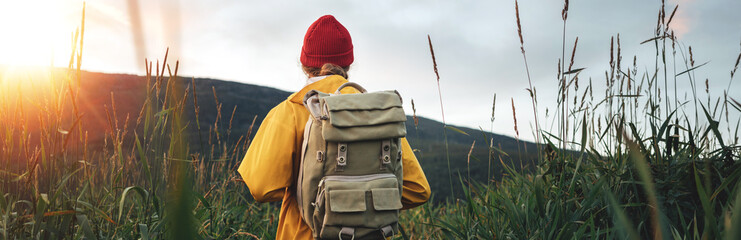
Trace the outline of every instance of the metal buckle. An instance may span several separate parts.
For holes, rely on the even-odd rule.
[[[338,239],[342,240],[343,238],[342,236],[344,232],[346,234],[344,235],[349,235],[351,236],[351,240],[354,240],[355,235],[354,234],[355,230],[354,228],[342,227],[338,234]]]
[[[388,226],[385,226],[380,229],[379,229],[384,237],[393,237],[395,234],[391,225],[386,225]]]

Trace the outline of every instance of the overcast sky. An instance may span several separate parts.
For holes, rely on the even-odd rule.
[[[435,47],[446,120],[450,124],[489,130],[492,96],[497,93],[497,107],[494,132],[514,136],[511,98],[516,106],[521,138],[532,139],[532,110],[527,91],[527,76],[520,51],[515,18],[514,1],[423,1],[419,0],[399,1],[323,1],[164,0],[138,2],[142,25],[143,55],[151,59],[162,59],[168,45],[173,58],[180,59],[180,75],[213,78],[268,86],[290,91],[300,90],[305,78],[300,69],[299,54],[305,31],[314,20],[325,14],[332,14],[350,31],[355,49],[355,60],[350,72],[350,80],[359,82],[370,90],[398,89],[404,98],[407,113],[411,114],[410,100],[414,99],[418,115],[441,120],[439,100],[427,39],[429,33]],[[632,64],[633,55],[637,55],[639,72],[654,67],[654,45],[639,43],[653,36],[661,3],[657,0],[595,1],[582,0],[570,2],[566,30],[566,59],[570,57],[575,37],[579,37],[574,68],[587,68],[580,76],[584,83],[592,76],[597,97],[602,97],[605,86],[604,73],[609,67],[611,37],[620,34],[624,66]],[[6,40],[0,40],[0,64],[45,65],[65,66],[69,59],[71,35],[80,21],[81,1],[6,1],[0,4],[0,28]],[[679,7],[671,25],[684,47],[692,46],[696,64],[711,62],[694,72],[699,80],[710,79],[710,95],[719,97],[728,85],[730,72],[741,49],[741,0],[705,1],[681,0],[667,2],[667,16],[678,3]],[[83,60],[83,69],[111,73],[143,74],[143,60],[137,55],[130,4],[122,0],[90,0],[87,5]],[[519,3],[524,39],[532,79],[538,93],[542,114],[555,107],[557,63],[562,51],[562,1],[523,1]],[[730,96],[741,100],[741,79],[732,83]],[[680,94],[688,91],[687,78],[679,78]],[[679,61],[677,73],[687,68]]]

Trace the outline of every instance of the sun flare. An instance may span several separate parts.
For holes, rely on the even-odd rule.
[[[0,1],[0,31],[2,35],[0,39],[0,65],[23,66],[48,66],[53,65],[64,66],[69,57],[74,30],[80,23],[81,1],[63,1],[40,0],[36,1]]]

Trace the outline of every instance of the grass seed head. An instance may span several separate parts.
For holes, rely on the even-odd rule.
[[[739,53],[739,54],[734,65],[734,67],[732,71],[731,72],[731,77],[732,79],[738,67],[741,60],[741,53]]]
[[[658,36],[660,35],[662,27],[662,13],[663,12],[659,11],[657,19],[657,22],[655,31],[655,35]]]
[[[617,69],[620,70],[621,68],[621,59],[622,61],[621,50],[620,35],[618,32],[617,37],[617,57],[616,55],[617,61]]]
[[[662,0],[661,3],[661,7],[659,11],[659,27],[661,26],[665,26],[667,25],[665,19],[666,21],[665,6],[665,0]],[[658,29],[657,30],[658,32]]]
[[[614,46],[614,37],[611,37],[610,44],[610,67],[613,68],[614,68],[614,56],[613,52]]]
[[[679,5],[676,5],[674,9],[670,15],[669,19],[666,24],[665,29],[666,27],[665,31],[668,30],[670,24],[677,11]]]
[[[519,38],[521,45],[521,49],[523,53],[524,51],[524,44],[521,27],[519,12],[518,1],[515,1],[516,18],[517,28]]]
[[[467,164],[470,164],[470,158],[476,142],[476,140],[474,140],[467,155]]]
[[[568,12],[569,2],[568,0],[565,0],[564,5],[564,7],[562,11],[562,17],[563,21],[566,21],[567,19]]]
[[[434,52],[433,46],[431,42],[431,39],[429,35],[427,35],[430,49],[431,56],[433,61],[433,68],[436,75],[437,80],[438,84],[440,79],[439,75]]]
[[[418,119],[416,115],[416,110],[413,98],[411,101],[411,102],[413,113],[413,117],[415,128],[419,127],[418,126]]]
[[[513,112],[514,128],[516,135],[517,138],[519,138],[518,123],[517,125],[516,111],[513,98],[511,98],[512,110]]]
[[[577,37],[576,37],[570,61],[570,65],[569,66],[568,71],[571,71],[574,63],[574,59],[577,46],[579,38]]]
[[[496,94],[495,92],[493,99],[492,108],[491,121],[492,123],[495,119],[495,115],[496,99]]]

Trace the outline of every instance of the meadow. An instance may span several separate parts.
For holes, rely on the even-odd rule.
[[[538,118],[541,109],[535,84],[528,87],[532,102],[536,126],[537,161],[523,167],[522,152],[504,152],[491,136],[469,148],[488,151],[487,164],[503,176],[485,181],[474,180],[465,172],[456,175],[449,165],[471,161],[447,154],[447,185],[462,192],[461,196],[432,193],[436,201],[401,213],[401,230],[396,239],[741,239],[741,179],[739,133],[741,106],[730,87],[741,59],[740,53],[728,79],[724,95],[710,98],[706,79],[694,73],[705,64],[695,64],[690,47],[685,49],[670,29],[675,10],[659,9],[655,35],[645,39],[629,39],[656,47],[655,65],[646,67],[624,62],[618,34],[605,49],[611,57],[604,79],[607,88],[601,89],[579,75],[583,69],[573,66],[578,39],[567,49],[568,0],[562,11],[564,48],[557,75],[559,86],[554,113]],[[26,75],[4,75],[0,85],[0,174],[0,237],[9,239],[273,239],[277,226],[280,203],[255,204],[236,170],[260,121],[253,121],[249,129],[232,129],[233,109],[223,109],[216,88],[206,93],[196,91],[196,80],[178,77],[179,62],[168,59],[166,52],[162,60],[146,60],[145,87],[137,90],[139,105],[119,98],[114,91],[102,106],[92,106],[84,84],[95,84],[83,79],[84,9],[81,26],[75,33],[68,68],[40,71],[46,82],[15,84]],[[522,31],[529,30],[520,25],[519,9],[514,8],[524,67],[529,70]],[[690,84],[690,99],[678,99],[677,84],[667,87],[669,82]],[[442,135],[446,148],[449,134],[468,134],[443,122]],[[214,105],[216,116],[203,116],[205,102]],[[492,113],[512,101],[496,101],[496,94],[492,102]],[[434,36],[430,36],[427,43],[434,63]],[[552,122],[556,129],[546,131],[543,123]],[[128,115],[119,115],[122,108],[131,108]],[[699,97],[704,89],[708,99]],[[436,62],[431,71],[439,72]]]

